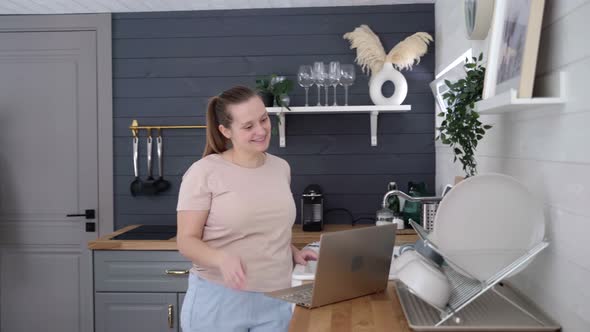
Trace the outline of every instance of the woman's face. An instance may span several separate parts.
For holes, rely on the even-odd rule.
[[[265,107],[261,99],[257,96],[253,96],[245,102],[228,106],[228,110],[233,120],[229,128],[220,125],[219,129],[224,136],[232,141],[233,148],[247,153],[265,152],[268,148],[270,140],[271,130],[271,126],[269,117]]]

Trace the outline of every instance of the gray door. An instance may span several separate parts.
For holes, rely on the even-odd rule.
[[[97,233],[85,232],[85,221],[94,222],[81,217],[67,218],[67,214],[83,213],[85,209],[98,209],[97,86],[96,31],[12,32],[0,32],[0,330],[9,332],[50,331],[70,332],[89,331],[92,325],[92,303],[91,262],[87,242],[95,238]]]
[[[177,293],[97,293],[95,297],[95,310],[96,332],[160,332],[177,331],[178,327],[177,297]]]

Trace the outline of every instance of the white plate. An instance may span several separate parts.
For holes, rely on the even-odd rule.
[[[543,205],[529,192],[525,186],[512,177],[500,174],[484,174],[471,177],[460,182],[442,200],[438,208],[432,233],[429,237],[450,260],[479,280],[485,281],[543,240],[545,227]],[[512,274],[522,271],[523,266]]]

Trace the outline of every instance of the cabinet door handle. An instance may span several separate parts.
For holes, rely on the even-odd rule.
[[[170,304],[168,306],[168,326],[171,330],[174,326],[173,321],[173,310],[174,306]]]
[[[95,219],[96,215],[95,210],[93,209],[86,209],[84,214],[68,214],[65,216],[70,217],[84,217],[87,219]]]
[[[189,273],[189,270],[179,270],[167,269],[165,271],[167,275],[185,275]]]

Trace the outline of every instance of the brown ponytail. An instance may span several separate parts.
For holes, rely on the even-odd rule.
[[[255,91],[245,86],[236,86],[223,92],[219,95],[211,98],[208,104],[206,118],[206,145],[203,153],[203,157],[216,153],[221,153],[227,150],[228,139],[219,131],[219,125],[229,128],[232,122],[231,114],[228,110],[228,105],[238,104],[244,102],[257,95]]]

